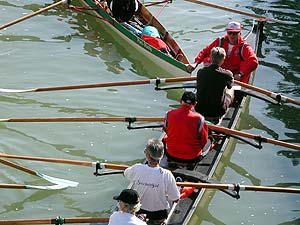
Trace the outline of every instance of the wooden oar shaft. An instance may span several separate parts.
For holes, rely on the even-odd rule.
[[[236,188],[237,186],[240,191],[254,191],[273,192],[279,192],[292,193],[296,193],[300,194],[300,189],[294,188],[273,187],[263,186],[240,185],[232,184],[219,184],[203,183],[183,182],[177,182],[177,185],[183,187],[191,187],[200,188],[215,189],[226,190],[224,189],[232,190],[236,190]]]
[[[255,14],[251,13],[235,9],[219,5],[218,5],[211,3],[203,1],[197,0],[184,0],[186,1],[194,3],[200,4],[211,7],[220,9],[226,11],[232,12],[244,15],[256,18],[265,18],[263,17],[258,16]]]
[[[30,14],[26,15],[15,20],[0,26],[0,30],[4,29],[4,28],[8,27],[17,23],[25,20],[32,17],[42,13],[64,3],[68,1],[65,0],[62,0],[58,2],[46,7],[39,10]]]
[[[9,220],[0,220],[0,224],[7,225],[16,225],[35,224],[56,224],[57,219],[50,218],[46,218],[44,219],[27,219]],[[62,218],[64,222],[64,224],[69,223],[101,223],[108,222],[109,220],[109,218],[102,218],[84,217],[75,217],[73,218]]]
[[[272,18],[265,17],[263,16],[259,16],[255,14],[244,11],[239,10],[223,6],[218,5],[211,3],[199,0],[184,0],[186,1],[203,5],[211,7],[220,9],[226,11],[237,13],[243,15],[244,15],[266,21],[271,21],[289,25],[292,24],[299,24],[299,22],[291,21],[284,21]]]
[[[53,117],[54,118],[16,118],[0,119],[0,122],[130,122],[128,121],[137,122],[162,122],[164,118],[158,119],[155,117],[137,117],[139,118],[131,117],[102,117],[86,118],[64,117],[66,118],[61,117],[57,118]]]
[[[0,163],[5,164],[5,165],[13,167],[17,169],[33,175],[37,175],[38,174],[34,171],[19,165],[8,161],[6,160],[0,159]]]
[[[45,87],[37,88],[21,90],[9,89],[0,89],[1,92],[10,93],[16,93],[37,92],[55,91],[64,90],[84,89],[95,88],[109,87],[120,86],[140,85],[147,84],[154,84],[169,83],[176,82],[191,81],[196,80],[196,77],[178,77],[176,78],[160,78],[144,80],[123,81],[115,82],[109,82],[99,83],[89,84],[71,85],[65,86]]]
[[[47,87],[43,88],[39,88],[33,89],[32,93],[33,92],[42,92],[49,91],[68,90],[81,89],[96,88],[107,87],[120,86],[139,85],[145,84],[149,84],[151,82],[148,80],[138,80],[136,81],[131,81],[113,82],[91,84],[73,85],[67,86]]]
[[[88,166],[92,166],[96,164],[96,162],[83,161],[79,160],[71,160],[65,159],[51,158],[37,157],[25,156],[17,155],[13,155],[2,153],[0,153],[0,157],[8,158],[21,159],[27,160],[40,161],[46,162],[59,163],[69,164],[78,165]]]
[[[0,122],[163,122],[164,118],[160,117],[95,117],[93,118],[16,118],[0,119]],[[261,136],[248,133],[227,128],[209,124],[208,127],[213,130],[216,131],[240,136],[256,140],[261,142],[270,143],[298,150],[300,150],[300,145],[297,145],[277,140],[263,137]]]
[[[248,133],[231,129],[214,125],[209,124],[208,127],[213,130],[216,131],[220,132],[225,133],[236,135],[252,139],[263,142],[267,143],[271,143],[273,144],[282,146],[298,150],[300,150],[300,145],[293,144],[277,140],[264,137]]]
[[[252,85],[235,80],[234,79],[234,83],[235,83],[245,88],[261,93],[273,98],[276,99],[277,96],[281,98],[279,99],[284,102],[287,102],[292,103],[298,105],[300,105],[300,101],[297,101],[291,98],[285,97],[287,96],[282,96],[281,94],[272,92],[269,91]]]
[[[1,185],[0,183],[0,188],[5,188],[20,189],[26,189],[27,188],[26,185],[20,184],[6,184],[2,183]]]

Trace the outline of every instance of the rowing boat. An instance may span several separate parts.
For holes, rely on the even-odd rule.
[[[90,0],[79,0],[85,6],[80,8],[73,6],[72,9],[87,13],[94,16],[95,16],[102,29],[111,34],[113,39],[118,43],[125,46],[131,46],[130,50],[126,49],[130,52],[134,49],[141,53],[140,57],[148,59],[143,61],[144,70],[150,69],[150,71],[153,71],[153,65],[160,74],[155,74],[155,76],[188,76],[191,74],[187,70],[187,66],[190,64],[188,59],[183,51],[175,40],[162,24],[158,20],[141,2],[138,2],[138,9],[130,21],[121,23],[114,19],[108,6],[107,5],[106,1]],[[167,44],[171,51],[171,54],[165,54],[152,46],[141,39],[140,34],[142,28],[149,25],[156,27],[162,40]]]
[[[176,169],[169,167],[165,159],[162,160],[162,166],[171,170],[176,178],[193,182],[205,182],[209,183],[211,182],[216,183],[217,181],[212,179],[213,175],[216,173],[221,157],[224,157],[230,153],[230,145],[232,148],[232,140],[225,136],[218,138],[213,150],[209,151],[205,157],[200,162],[195,165],[193,170],[187,170],[185,167]],[[174,207],[170,210],[171,213],[168,218],[167,224],[172,225],[181,225],[192,224],[193,216],[198,218],[197,214],[199,209],[199,205],[202,205],[202,201],[209,201],[210,198],[204,197],[205,189],[195,189],[193,193],[186,198],[180,200],[178,204],[174,204]],[[226,127],[232,129],[238,129],[240,121],[240,114],[247,109],[249,104],[249,97],[243,96],[235,106],[230,108],[222,119],[220,126]],[[264,21],[259,20],[254,22],[252,28],[244,38],[252,45],[255,52],[257,53],[263,29]],[[238,191],[230,191],[226,193],[235,198],[239,198]],[[255,76],[255,72],[253,72],[248,83],[252,84]]]

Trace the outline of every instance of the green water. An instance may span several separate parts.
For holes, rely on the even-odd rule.
[[[94,18],[89,18],[82,14],[59,7],[6,29],[0,31],[0,87],[18,89],[143,79],[156,77],[156,68],[148,69],[148,61],[122,42],[116,43],[111,35],[103,31]],[[143,160],[143,150],[146,140],[151,137],[159,137],[162,133],[159,129],[135,130],[127,130],[125,123],[0,123],[0,152],[13,154],[93,161],[106,161],[115,163],[132,164]],[[116,205],[111,198],[129,183],[120,175],[97,177],[93,176],[94,168],[89,167],[16,160],[11,161],[48,175],[80,182],[79,187],[56,191],[1,189],[0,212],[0,219],[17,219],[91,216],[92,217],[108,217]],[[178,103],[179,92],[158,92],[150,85],[36,93],[10,94],[0,94],[0,118],[27,117],[85,117],[128,116],[164,116],[165,111]],[[220,192],[209,191],[207,199],[199,206],[191,224],[232,224],[278,224],[283,225],[300,224],[300,195],[289,194],[254,192],[243,192],[239,200],[232,199]],[[282,147],[266,144],[261,151],[243,143],[237,142],[232,147],[230,157],[222,159],[221,182],[273,186],[293,187],[300,188],[299,152]],[[267,23],[265,27],[267,38],[258,55],[260,63],[254,84],[271,91],[283,93],[292,98],[299,98],[300,56],[299,25],[286,25],[275,23]],[[199,50],[215,38],[224,34],[224,26],[230,20],[238,20],[244,24],[245,30],[250,29],[253,20],[247,17],[183,1],[174,1],[157,16],[183,48],[191,62]],[[291,104],[277,106],[252,98],[248,110],[242,117],[242,130],[247,132],[294,143],[300,143],[299,126],[299,107]],[[212,3],[228,6],[282,20],[300,20],[299,1],[242,1],[226,2],[213,0]],[[5,0],[0,2],[0,20],[3,24],[52,3],[52,1],[23,1]],[[0,183],[13,183],[43,185],[49,185],[41,179],[1,164]],[[160,7],[150,7],[154,14],[159,13]]]

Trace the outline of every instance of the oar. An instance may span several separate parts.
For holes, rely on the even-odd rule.
[[[72,217],[68,218],[58,217],[53,219],[54,218],[28,219],[8,220],[0,220],[0,224],[7,225],[20,225],[31,224],[29,225],[36,224],[58,224],[77,223],[104,223],[109,221],[109,218],[80,217]]]
[[[84,89],[95,88],[109,87],[120,86],[140,85],[147,84],[156,84],[176,82],[191,81],[197,79],[194,77],[178,77],[176,78],[162,78],[143,80],[126,81],[112,82],[101,83],[89,84],[73,85],[63,86],[49,87],[45,87],[29,89],[20,90],[16,89],[6,89],[2,88],[1,87],[0,92],[11,93],[16,93],[37,92],[55,91],[64,90]]]
[[[275,187],[253,186],[244,185],[230,184],[220,184],[204,183],[182,182],[177,182],[177,185],[183,187],[190,187],[203,188],[227,190],[235,191],[238,190],[260,191],[275,192],[300,193],[300,189],[287,188]],[[82,161],[62,159],[52,158],[32,157],[28,156],[24,156],[12,155],[1,153],[0,156],[1,157],[9,158],[24,159],[39,161],[58,163],[74,164],[86,166],[93,165],[96,163],[92,162]],[[100,163],[100,167],[110,169],[124,170],[129,167],[128,165],[124,165],[107,163]],[[15,188],[22,187],[21,185],[15,185],[14,184]],[[11,185],[9,184],[0,184],[0,187],[6,185]]]
[[[278,101],[279,102],[285,102],[292,103],[298,105],[300,105],[300,101],[299,100],[297,101],[291,98],[284,96],[279,93],[270,92],[270,91],[245,83],[235,80],[234,83],[239,85],[243,87],[260,93],[268,96]]]
[[[15,24],[23,21],[37,15],[42,13],[53,8],[58,6],[64,3],[67,3],[67,0],[62,0],[58,2],[41,9],[37,11],[32,13],[19,18],[10,22],[0,26],[0,30],[4,29],[5,28]]]
[[[248,12],[235,9],[219,5],[214,4],[199,0],[184,0],[190,2],[207,6],[220,9],[223,10],[236,13],[263,20],[267,21],[271,21],[284,24],[290,25],[295,24],[299,24],[299,22],[293,21],[284,21],[272,18],[265,17],[263,16],[259,16],[255,14],[250,13]]]
[[[56,189],[54,190],[60,189],[64,189],[70,187],[76,187],[78,184],[78,182],[76,182],[68,180],[58,178],[49,176],[39,172],[31,170],[27,168],[12,162],[6,160],[0,159],[0,163],[7,165],[17,169],[35,176],[37,176],[54,184],[57,184],[53,186],[52,186],[53,187],[48,189]],[[28,185],[26,186],[31,186],[29,185]],[[49,186],[47,187],[51,187],[51,186]]]
[[[102,117],[86,118],[88,117],[81,118],[77,118],[73,117],[67,118],[59,117],[61,118],[14,118],[0,119],[0,122],[127,122],[131,123],[136,122],[163,122],[164,118],[160,117]],[[210,124],[208,124],[208,127],[213,130],[218,132],[236,135],[248,138],[253,139],[259,142],[271,143],[277,145],[298,150],[300,150],[300,145],[297,145],[277,140],[268,138],[258,135],[256,135],[244,132],[231,129]]]
[[[5,158],[10,158],[26,160],[38,161],[55,163],[70,164],[84,166],[91,166],[91,167],[96,165],[99,163],[101,168],[115,169],[120,170],[124,170],[129,166],[125,165],[122,165],[106,163],[93,162],[89,161],[74,160],[66,159],[55,158],[39,157],[28,156],[18,155],[12,155],[4,153],[0,153],[0,157]]]
[[[162,122],[164,118],[152,117],[140,117],[136,118],[134,117],[95,117],[91,118],[87,117],[56,117],[58,118],[52,117],[54,118],[14,118],[0,119],[0,122]]]
[[[28,185],[20,184],[6,184],[2,183],[1,185],[0,183],[0,188],[13,189],[27,189],[44,190],[59,190],[67,188],[66,186],[62,186],[61,184],[50,185],[46,186]]]
[[[268,138],[258,135],[256,135],[244,132],[231,129],[223,127],[210,124],[208,124],[208,127],[212,130],[227,134],[231,134],[240,136],[255,140],[259,142],[271,143],[272,144],[281,146],[298,150],[300,150],[300,145],[293,144],[282,141],[277,140]]]
[[[177,185],[183,187],[190,187],[201,188],[216,189],[223,190],[242,191],[253,191],[272,192],[295,193],[300,194],[300,189],[294,188],[273,187],[267,186],[254,186],[250,185],[230,184],[219,184],[203,183],[183,182],[177,182]]]
[[[151,84],[156,84],[156,85],[164,83],[182,82],[189,81],[195,81],[197,77],[178,77],[176,78],[159,78],[147,80],[122,81],[116,82],[97,83],[93,84],[68,85],[68,86],[45,87],[19,90],[20,89],[8,89],[0,88],[0,92],[7,93],[18,93],[39,92],[55,91],[66,90],[82,89],[99,88],[105,87],[124,86],[138,85]],[[233,82],[243,87],[266,95],[280,102],[287,102],[296,104],[300,106],[300,102],[293,99],[282,95],[278,93],[274,93],[258,87],[241,82],[236,80]]]

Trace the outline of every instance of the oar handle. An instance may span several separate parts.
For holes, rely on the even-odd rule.
[[[0,25],[0,30],[4,29],[4,28],[8,27],[17,23],[25,20],[34,16],[42,13],[48,10],[58,6],[59,5],[67,2],[67,0],[62,0],[58,2],[46,7],[39,10],[30,14],[26,15],[15,20],[5,24],[1,26]]]
[[[113,164],[107,163],[100,163],[100,167],[109,169],[124,170],[128,168],[130,166],[126,165]]]
[[[25,156],[17,155],[13,155],[2,153],[0,153],[0,157],[9,158],[22,159],[26,160],[39,161],[47,162],[58,163],[71,164],[76,165],[89,166],[93,166],[97,164],[97,162],[93,162],[77,160],[71,160],[65,159],[51,158],[37,157]]]
[[[8,161],[3,159],[0,159],[0,163],[4,164],[8,166],[10,166],[17,169],[33,175],[37,175],[38,174],[34,171],[19,165]]]

